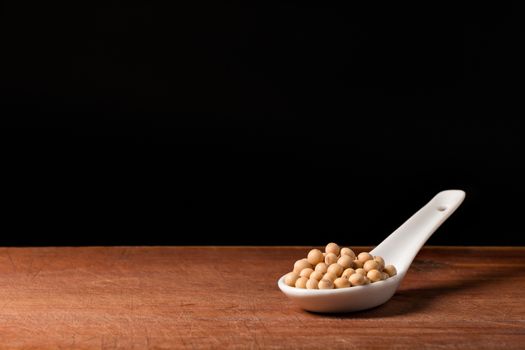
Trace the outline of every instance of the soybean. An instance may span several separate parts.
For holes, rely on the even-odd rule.
[[[374,260],[378,263],[379,266],[378,270],[381,271],[383,270],[385,266],[385,262],[383,258],[380,256],[374,256]]]
[[[358,260],[364,263],[369,260],[373,260],[373,256],[370,254],[366,252],[361,252],[358,256]]]
[[[339,277],[343,273],[344,269],[342,266],[336,263],[337,264],[333,264],[328,267],[327,273],[333,273],[337,276]]]
[[[379,270],[379,265],[377,261],[373,260],[369,260],[365,262],[363,266],[363,269],[367,272],[374,269]]]
[[[324,274],[318,271],[315,271],[311,273],[309,277],[310,279],[314,279],[318,281],[322,279],[323,275]]]
[[[360,274],[364,276],[366,275],[366,271],[362,268],[359,268],[355,270],[355,274],[356,273]]]
[[[327,272],[328,265],[322,261],[315,266],[315,271],[321,272],[323,274]]]
[[[352,286],[356,286],[363,285],[365,282],[364,277],[363,275],[359,273],[356,273],[352,275],[348,279]]]
[[[353,261],[356,257],[356,256],[352,249],[345,247],[341,249],[340,253],[341,257],[344,256],[350,256],[350,257]]]
[[[392,265],[387,265],[386,267],[385,265],[384,272],[386,272],[389,276],[390,277],[394,276],[398,273],[397,272],[396,268]]]
[[[322,252],[318,249],[313,249],[308,253],[307,260],[310,264],[315,266],[317,264],[325,260],[324,259]]]
[[[362,268],[363,266],[363,262],[359,261],[361,260],[355,259],[353,262],[354,269],[355,268]]]
[[[338,258],[336,254],[332,253],[327,253],[324,261],[328,266],[337,262],[338,260]]]
[[[304,277],[309,278],[311,274],[314,270],[311,268],[306,268],[302,270],[299,275],[301,276],[299,277]]]
[[[328,253],[332,253],[338,256],[340,252],[340,248],[338,244],[331,242],[333,243],[329,243],[325,248],[325,251],[328,255]]]
[[[318,289],[318,280],[310,278],[306,283],[306,288],[309,289]]]
[[[373,270],[368,271],[367,275],[368,279],[372,282],[376,282],[382,280],[382,274],[379,270],[375,269],[371,269]]]
[[[284,282],[289,286],[295,286],[295,284],[298,278],[300,277],[299,274],[298,274],[294,272],[289,272],[285,277]]]
[[[304,277],[300,277],[295,283],[295,287],[298,288],[306,288],[306,284],[308,280],[308,278]]]
[[[346,288],[350,287],[351,284],[347,278],[339,277],[334,281],[334,285],[336,289],[341,288]]]
[[[342,277],[348,278],[349,277],[356,272],[355,271],[353,268],[348,268],[344,270],[341,276]]]
[[[306,259],[302,259],[295,262],[293,271],[297,273],[300,273],[303,269],[307,268],[311,268],[312,266]]]
[[[348,255],[343,255],[338,259],[337,264],[341,265],[344,269],[345,269],[353,267],[353,258]]]
[[[327,279],[322,279],[318,284],[318,288],[321,289],[333,289],[334,287],[334,285],[332,281]]]
[[[333,282],[338,277],[335,273],[331,272],[327,272],[323,277],[322,279],[327,279]]]

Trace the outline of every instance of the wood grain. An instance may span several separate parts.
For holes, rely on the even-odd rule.
[[[304,256],[308,249],[304,247],[81,247],[77,248],[0,248],[0,349],[69,348],[87,349],[250,348],[306,348],[343,349],[362,348],[525,349],[525,248],[478,248],[425,248],[420,252],[397,294],[386,304],[372,310],[352,314],[326,315],[305,312],[293,305],[277,288],[276,281],[284,273],[288,271],[295,260]]]

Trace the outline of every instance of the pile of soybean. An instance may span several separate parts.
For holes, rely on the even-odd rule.
[[[352,249],[345,247],[341,248],[337,243],[329,243],[325,248],[325,253],[318,249],[314,249],[310,250],[306,258],[296,261],[292,272],[288,273],[285,277],[284,281],[289,286],[298,288],[315,289],[322,289],[345,288],[364,285],[384,280],[397,274],[396,268],[392,265],[385,265],[384,259],[379,256],[373,256],[367,252],[362,252],[356,256]]]

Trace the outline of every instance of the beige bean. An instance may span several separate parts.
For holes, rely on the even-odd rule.
[[[315,279],[310,278],[306,283],[306,288],[309,289],[318,289],[318,285],[319,281]]]
[[[304,277],[300,277],[295,283],[295,287],[304,289],[306,288],[306,284],[308,280],[308,278]]]
[[[367,261],[369,260],[373,260],[373,256],[370,254],[366,252],[361,252],[358,256],[358,260],[362,262],[363,264]]]
[[[324,274],[319,271],[315,271],[311,273],[309,277],[311,279],[321,280]]]
[[[312,265],[305,259],[300,259],[302,260],[297,260],[294,264],[293,272],[300,273],[303,269],[308,268],[312,268]]]
[[[292,272],[291,272],[286,275],[284,280],[285,284],[289,286],[294,287],[297,280],[300,277],[298,273]]]
[[[348,268],[344,270],[341,276],[341,277],[350,278],[348,277],[355,273],[355,270],[352,268]]]
[[[327,273],[333,273],[337,276],[339,277],[343,273],[344,269],[342,266],[336,263],[337,264],[333,264],[328,267]]]
[[[328,255],[328,253],[332,253],[336,255],[337,256],[339,255],[340,249],[339,245],[336,245],[338,244],[331,242],[333,243],[329,243],[325,248],[325,251]]]
[[[353,261],[356,257],[356,256],[352,249],[345,247],[341,249],[340,254],[342,256],[350,256],[350,257]]]
[[[324,259],[322,252],[318,249],[311,249],[307,256],[307,261],[311,264],[315,266],[317,264],[325,260]]]
[[[374,256],[374,260],[378,263],[378,269],[379,271],[383,271],[384,267],[385,267],[385,263],[384,259],[380,256]]]
[[[315,271],[318,271],[324,274],[325,273],[327,272],[328,265],[322,261],[315,266]]]
[[[351,285],[347,278],[339,277],[341,278],[338,278],[333,282],[336,289],[343,288],[347,288],[351,286]]]
[[[382,272],[376,269],[371,269],[373,270],[368,271],[367,275],[368,279],[372,282],[376,282],[382,280]]]
[[[326,279],[322,279],[318,284],[318,288],[321,289],[332,289],[334,288],[334,284],[333,281]]]
[[[397,274],[397,270],[396,270],[395,266],[391,265],[387,265],[386,267],[385,265],[384,272],[385,272],[391,277],[396,275]]]
[[[377,261],[373,260],[369,260],[365,262],[363,266],[363,269],[367,272],[374,269],[379,270],[379,265]]]
[[[355,273],[362,274],[360,275],[366,276],[366,272],[363,268],[359,268],[355,270]]]
[[[331,272],[327,272],[323,277],[322,279],[327,279],[333,282],[338,277],[335,273]]]
[[[356,273],[352,275],[348,279],[352,286],[356,286],[363,285],[365,282],[364,277],[362,274]]]
[[[337,263],[343,267],[344,269],[351,268],[355,265],[353,265],[353,260],[350,256],[346,255],[343,255],[338,259]]]
[[[304,277],[309,278],[312,272],[313,272],[315,271],[311,268],[306,268],[302,270],[299,275],[301,276],[299,277]]]
[[[327,253],[325,257],[325,262],[327,266],[331,265],[335,263],[337,263],[338,257],[333,253]]]
[[[362,262],[359,260],[355,259],[353,262],[353,268],[355,269],[364,267],[363,266],[363,262]]]

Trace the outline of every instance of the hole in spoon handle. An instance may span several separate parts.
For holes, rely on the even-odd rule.
[[[381,256],[386,260],[394,264],[399,271],[406,271],[414,258],[421,248],[430,237],[438,228],[459,206],[462,202],[465,196],[464,192],[460,190],[446,190],[439,193],[435,196],[429,202],[413,215],[380,244],[372,250],[372,254]]]

